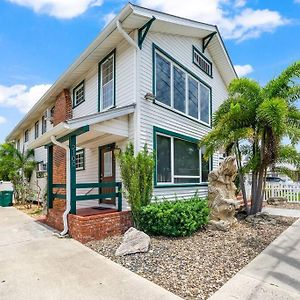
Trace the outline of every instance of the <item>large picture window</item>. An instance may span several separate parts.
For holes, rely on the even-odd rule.
[[[154,56],[155,60],[154,87],[155,99],[162,104],[168,106],[181,113],[185,114],[206,124],[206,125],[210,125],[211,121],[211,88],[205,84],[192,73],[179,63],[173,59],[163,51],[154,46],[155,55]]]
[[[105,110],[114,106],[115,98],[115,54],[114,52],[108,56],[104,61],[100,63],[100,111]]]
[[[163,130],[155,130],[156,148],[156,181],[158,186],[168,184],[193,184],[206,183],[208,180],[208,174],[212,169],[211,159],[205,161],[204,157],[205,149],[199,149],[196,140],[192,141],[186,137],[186,139],[180,135]]]

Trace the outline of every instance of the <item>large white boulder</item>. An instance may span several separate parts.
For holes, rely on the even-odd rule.
[[[147,252],[149,250],[150,242],[150,238],[147,234],[132,227],[125,232],[122,243],[121,244],[118,248],[115,253],[116,256],[120,256],[137,253],[143,252]]]

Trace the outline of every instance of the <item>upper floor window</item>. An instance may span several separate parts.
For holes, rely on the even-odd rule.
[[[193,48],[193,63],[197,66],[204,72],[208,75],[212,77],[212,63],[198,50],[194,47]]]
[[[35,128],[34,126],[35,129],[34,133],[35,131],[35,139],[37,139],[39,135],[39,122],[38,120],[35,124]]]
[[[100,91],[100,111],[113,107],[115,104],[115,52],[111,53],[105,60],[100,63],[100,72],[99,76],[100,78],[100,85],[99,83]]]
[[[73,108],[79,105],[85,101],[85,88],[84,81],[83,81],[73,89]]]
[[[47,120],[45,116],[43,116],[42,119],[42,134],[44,134],[47,130]]]
[[[198,120],[210,126],[211,104],[211,89],[199,79],[179,63],[174,60],[168,55],[155,48],[154,92],[157,100],[163,104],[171,107],[178,111]]]
[[[50,111],[50,115],[52,119],[54,116],[55,106],[53,106]]]
[[[208,182],[208,175],[211,169],[211,160],[204,160],[205,149],[199,149],[196,141],[194,142],[181,138],[171,134],[157,133],[156,136],[156,182],[159,184],[191,184],[204,183]]]
[[[84,170],[85,168],[85,153],[84,149],[80,149],[76,151],[76,169],[77,171]]]
[[[24,142],[28,142],[29,140],[29,130],[27,130],[29,129],[25,130],[24,135]]]
[[[19,152],[20,150],[20,139],[18,139],[16,144],[16,148]]]

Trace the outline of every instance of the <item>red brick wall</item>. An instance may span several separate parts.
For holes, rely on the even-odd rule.
[[[124,211],[120,212],[115,212],[111,213],[88,216],[68,215],[69,231],[70,236],[75,239],[83,243],[86,243],[93,240],[99,240],[110,236],[123,234],[124,232],[132,226],[132,220],[130,211]],[[50,226],[60,231],[64,230],[63,229],[63,225],[62,216],[64,211],[56,209],[50,209],[46,218],[45,223]]]
[[[65,89],[56,97],[55,107],[53,117],[53,125],[55,126],[62,122],[72,118],[72,104],[70,95],[69,90]],[[66,183],[66,155],[65,150],[57,146],[53,146],[53,183]],[[64,193],[64,191],[59,191],[59,193]]]

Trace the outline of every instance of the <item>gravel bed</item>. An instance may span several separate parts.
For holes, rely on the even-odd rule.
[[[139,254],[135,254],[122,257],[115,257],[114,254],[122,239],[122,236],[111,237],[104,240],[91,242],[86,245],[95,251],[122,265],[132,271],[140,275],[185,299],[206,299],[215,292],[227,281],[255,257],[281,233],[295,221],[295,218],[279,217],[275,217],[277,221],[276,225],[266,224],[258,224],[255,227],[243,220],[239,221],[237,226],[228,232],[213,231],[206,229],[198,232],[190,237],[182,238],[151,237],[151,245],[149,253]]]
[[[277,208],[292,209],[299,209],[300,211],[300,202],[298,203],[284,203],[276,205],[270,205],[266,203],[267,204],[263,207]]]

